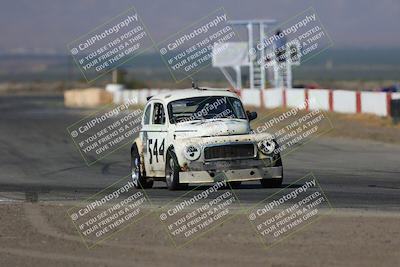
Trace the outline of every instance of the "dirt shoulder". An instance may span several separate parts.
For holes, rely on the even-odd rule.
[[[388,117],[382,117],[364,114],[344,114],[329,112],[325,113],[330,120],[334,128],[323,136],[357,139],[370,140],[388,143],[400,144],[400,124],[393,124],[392,119]],[[265,110],[257,109],[258,118],[262,118],[267,116],[270,114],[281,114],[289,109],[279,109]],[[303,110],[300,112],[306,114]]]
[[[398,249],[400,242],[399,213],[379,212],[347,211],[337,210],[305,228],[272,248],[266,249],[261,246],[256,233],[249,225],[246,216],[236,216],[200,238],[179,249],[174,247],[158,220],[153,216],[147,216],[139,223],[125,229],[113,237],[92,249],[87,249],[66,214],[67,205],[19,203],[21,204],[0,204],[0,215],[2,219],[0,226],[0,266],[153,266],[202,266],[206,265],[219,266],[376,266],[400,266],[400,256]]]

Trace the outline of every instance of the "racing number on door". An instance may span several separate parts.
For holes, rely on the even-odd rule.
[[[153,154],[157,163],[159,162],[159,156],[162,156],[164,160],[164,147],[165,139],[163,139],[161,144],[158,148],[158,139],[148,139],[148,145],[149,161],[151,165],[153,162]],[[153,140],[155,140],[154,143],[153,147],[152,148]]]

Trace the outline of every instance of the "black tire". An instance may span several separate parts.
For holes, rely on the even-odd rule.
[[[262,187],[265,188],[276,188],[281,187],[283,180],[282,178],[277,178],[279,179],[261,179],[260,182]]]
[[[141,170],[141,159],[136,144],[133,144],[131,150],[131,177],[133,182],[135,186],[135,188],[139,189],[143,188],[144,189],[152,188],[154,182],[153,179],[147,178],[145,173],[146,172]]]
[[[260,182],[262,187],[265,188],[276,188],[281,187],[283,180],[283,178],[276,178],[277,179],[261,179]],[[280,155],[281,154],[275,154],[273,158],[273,164],[272,166],[276,167],[284,165],[282,163],[282,159]],[[283,177],[283,170],[282,172],[282,177]],[[277,147],[279,147],[278,145]]]
[[[167,153],[166,161],[165,174],[166,183],[169,190],[181,190],[186,189],[188,188],[188,184],[179,183],[179,173],[180,169],[179,166],[175,153],[171,150],[170,149]]]
[[[232,181],[227,183],[230,185],[227,185],[234,189],[240,188],[242,182],[240,181]]]

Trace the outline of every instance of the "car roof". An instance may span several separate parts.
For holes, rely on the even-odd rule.
[[[231,91],[228,89],[217,89],[209,88],[195,89],[191,88],[193,89],[178,89],[156,95],[152,97],[149,101],[158,100],[165,102],[163,103],[168,103],[172,101],[189,98],[195,97],[210,96],[225,96],[239,98],[239,97],[236,93]]]

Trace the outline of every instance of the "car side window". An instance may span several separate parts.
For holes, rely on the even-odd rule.
[[[166,120],[165,116],[164,107],[162,103],[156,103],[154,104],[153,119],[153,124],[165,124],[165,120]]]
[[[143,123],[144,125],[148,125],[150,122],[150,116],[151,106],[153,105],[149,104],[146,108],[144,115]]]

